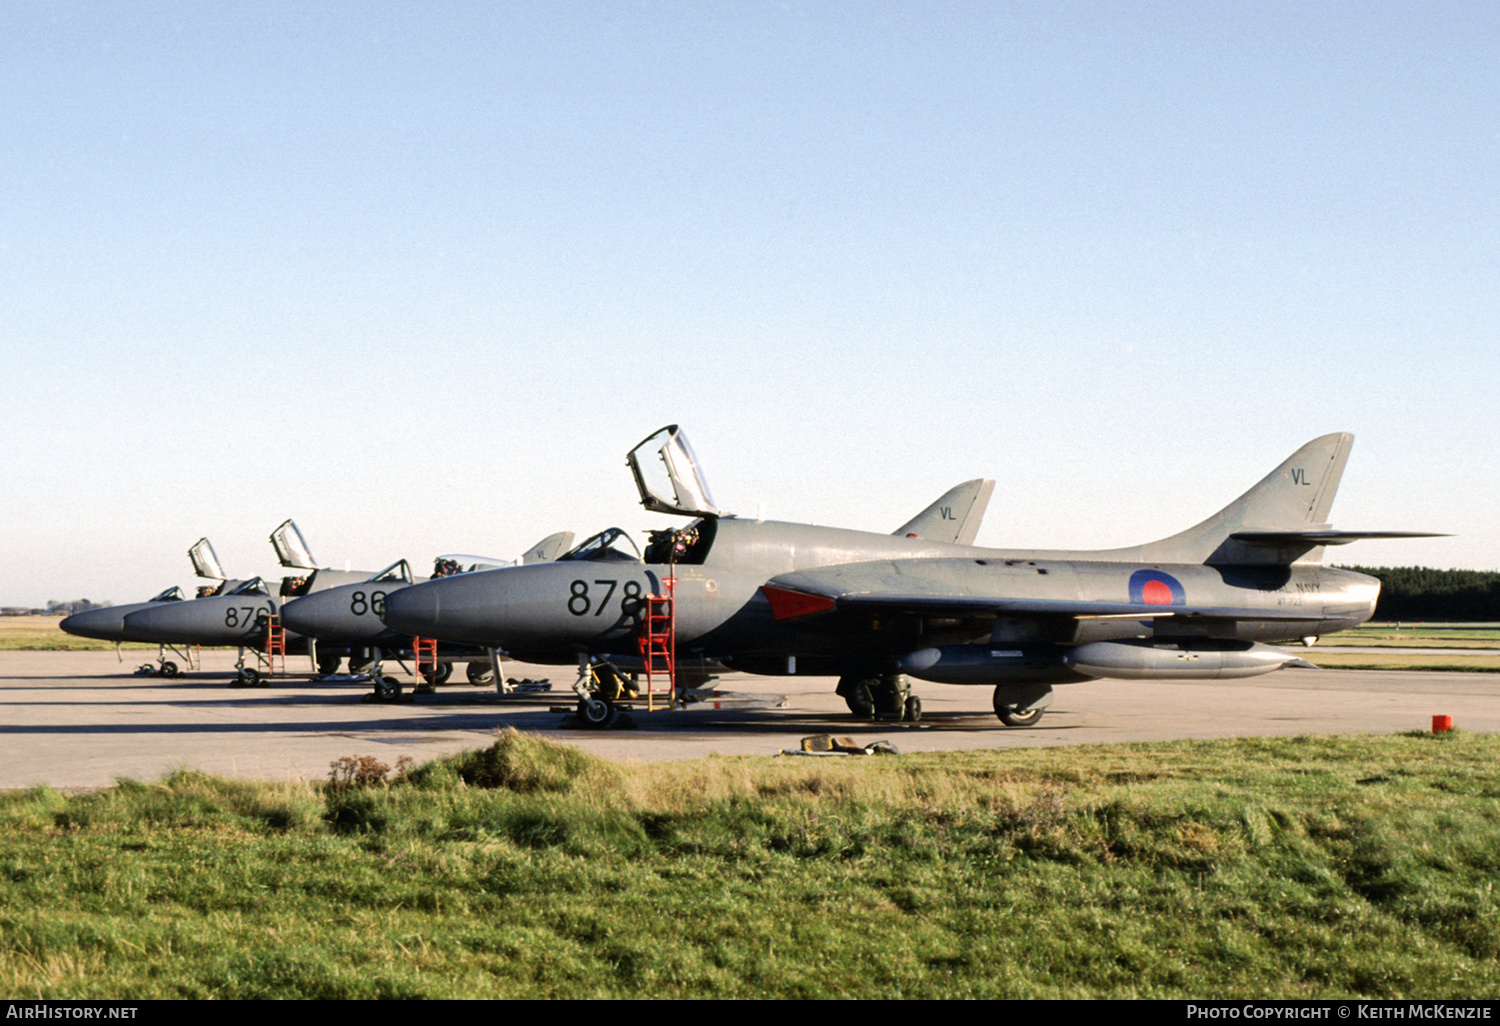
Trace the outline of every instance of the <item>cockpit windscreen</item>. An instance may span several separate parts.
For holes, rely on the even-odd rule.
[[[639,551],[632,539],[621,528],[610,528],[587,539],[573,549],[559,557],[557,561],[633,562],[638,563],[642,561]]]

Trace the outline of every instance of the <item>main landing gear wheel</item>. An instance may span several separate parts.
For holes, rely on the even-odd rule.
[[[1023,711],[997,707],[996,714],[1005,725],[1013,727],[1029,727],[1035,725],[1042,717],[1044,710],[1039,708],[1035,708]]]
[[[453,668],[451,663],[438,663],[430,670],[423,671],[421,675],[429,688],[446,683],[451,677]]]
[[[494,672],[492,667],[486,663],[478,662],[472,662],[467,665],[466,675],[470,685],[481,686],[488,685],[494,681]]]
[[[1015,727],[1030,727],[1039,722],[1044,711],[1053,701],[1052,685],[1045,683],[997,684],[992,697],[993,710],[1004,725]]]
[[[600,730],[607,729],[613,725],[619,713],[611,701],[597,697],[580,698],[577,706],[576,713],[579,722],[584,728]]]
[[[909,684],[904,676],[897,675],[883,678],[848,676],[842,678],[835,692],[843,697],[851,713],[860,720],[873,720],[877,719],[915,723],[921,720],[921,701],[910,693]]]
[[[874,704],[874,714],[876,719],[898,722],[904,721],[915,722],[911,714],[915,710],[916,716],[920,717],[920,702],[913,708],[909,679],[903,674],[886,674],[871,683],[871,694]]]
[[[868,679],[849,676],[841,679],[835,693],[843,697],[851,713],[857,718],[863,720],[873,720],[875,716],[875,703],[872,686],[879,683],[877,679]]]
[[[349,673],[354,674],[368,674],[375,668],[377,661],[374,656],[368,649],[352,651],[349,657]]]
[[[341,659],[339,655],[320,655],[317,661],[317,668],[320,675],[325,676],[331,676],[337,674]]]

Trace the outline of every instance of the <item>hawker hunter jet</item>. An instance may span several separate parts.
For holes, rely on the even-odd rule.
[[[263,651],[267,638],[267,624],[284,599],[351,582],[369,579],[370,571],[340,571],[317,567],[303,536],[291,520],[287,520],[269,536],[282,566],[295,572],[283,578],[277,588],[259,576],[219,590],[215,594],[189,602],[155,604],[124,616],[122,626],[126,639],[173,645],[230,646]],[[298,648],[305,648],[300,638],[289,637],[288,641]]]
[[[382,655],[405,656],[413,649],[413,637],[391,630],[379,619],[389,595],[415,583],[409,564],[405,559],[361,580],[321,590],[286,602],[281,611],[283,625],[289,630],[318,641],[320,672],[335,672],[341,652],[349,652],[351,672],[369,672]],[[450,644],[439,651],[437,665],[423,673],[428,685],[442,684],[450,677],[454,661],[468,662],[467,676],[471,684],[483,684],[495,679],[492,653],[479,646],[463,646],[456,651]],[[436,558],[432,579],[510,566],[509,561],[462,555],[447,555]],[[553,560],[573,543],[573,532],[559,532],[542,540],[521,556],[521,564]]]
[[[1352,434],[1332,434],[1310,441],[1237,500],[1198,525],[1154,543],[1100,552],[973,548],[973,530],[950,531],[959,498],[984,481],[960,487],[892,535],[720,516],[678,431],[665,428],[628,455],[646,507],[696,516],[686,529],[656,532],[642,556],[618,528],[597,535],[554,563],[417,585],[389,597],[384,620],[402,632],[504,647],[527,662],[569,662],[596,654],[638,650],[644,596],[664,593],[663,579],[674,576],[676,651],[709,657],[747,673],[837,675],[839,693],[857,716],[918,719],[921,704],[910,692],[909,679],[993,687],[993,710],[1009,726],[1037,723],[1056,685],[1098,678],[1216,679],[1253,676],[1300,661],[1267,642],[1305,641],[1356,626],[1372,616],[1380,584],[1372,577],[1322,566],[1324,547],[1369,538],[1431,536],[1408,532],[1339,531],[1327,525],[1328,514],[1352,445]],[[646,482],[640,452],[657,447],[671,487],[654,488]]]
[[[59,625],[62,630],[76,636],[115,642],[117,649],[122,641],[142,640],[126,633],[123,623],[125,617],[133,613],[167,603],[187,601],[181,587],[173,586],[144,602],[93,609],[67,617]],[[198,590],[198,599],[241,584],[228,580],[209,540],[205,536],[187,550],[196,575],[202,579],[218,581],[216,585],[201,586]],[[156,667],[148,663],[138,668],[137,673],[149,673],[165,676],[176,676],[180,668],[177,662],[165,657],[170,646],[162,644]]]

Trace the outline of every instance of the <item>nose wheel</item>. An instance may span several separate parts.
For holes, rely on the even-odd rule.
[[[576,715],[580,725],[586,729],[601,730],[612,728],[618,720],[619,712],[612,701],[595,696],[579,699],[576,710]]]
[[[630,727],[634,725],[629,715],[618,708],[615,701],[630,696],[624,678],[605,660],[596,665],[587,655],[579,655],[579,675],[572,688],[578,698],[573,722],[565,721],[564,725],[599,730]]]

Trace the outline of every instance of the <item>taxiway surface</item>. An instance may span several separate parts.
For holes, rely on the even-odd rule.
[[[552,692],[503,696],[490,689],[455,683],[397,706],[361,702],[368,686],[288,680],[253,689],[231,688],[233,652],[205,652],[204,671],[173,679],[137,677],[110,652],[0,652],[0,728],[6,757],[0,761],[0,790],[46,784],[62,789],[108,786],[120,778],[152,780],[181,767],[232,777],[271,780],[327,779],[331,762],[345,756],[371,755],[392,766],[403,754],[419,761],[490,743],[497,731],[509,727],[544,735],[611,759],[653,761],[696,758],[711,754],[772,756],[810,734],[832,733],[864,743],[886,738],[904,752],[980,749],[1256,735],[1380,733],[1430,729],[1433,714],[1449,714],[1461,730],[1500,732],[1500,674],[1290,669],[1237,681],[1100,681],[1062,686],[1038,727],[1004,728],[990,710],[990,688],[914,683],[924,707],[922,725],[852,721],[829,678],[772,678],[730,674],[719,687],[745,697],[673,712],[635,713],[636,729],[600,732],[564,728],[561,708],[573,705],[571,668],[505,664],[507,676],[551,679]]]

